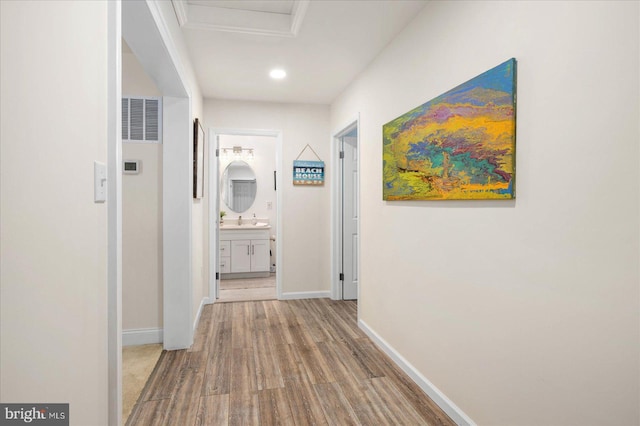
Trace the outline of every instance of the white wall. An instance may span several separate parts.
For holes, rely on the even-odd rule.
[[[107,320],[107,205],[93,203],[93,161],[107,161],[107,2],[0,2],[0,92],[0,145],[1,151],[0,216],[2,235],[0,242],[0,393],[2,402],[70,402],[71,425],[97,425],[106,423],[108,400]]]
[[[360,111],[362,272],[359,312],[362,319],[477,423],[494,425],[587,424],[639,424],[639,166],[639,2],[455,2],[431,2],[331,106],[331,129],[337,129]],[[512,57],[518,59],[517,160],[517,200],[510,202],[382,202],[382,124]]]
[[[281,275],[283,293],[311,292],[328,292],[330,288],[330,228],[329,215],[331,182],[327,179],[322,187],[292,186],[292,163],[308,142],[325,162],[329,161],[330,154],[329,107],[320,105],[283,104],[236,101],[214,100],[205,100],[205,116],[206,122],[217,128],[228,128],[281,130],[283,139],[283,188],[277,188],[283,191],[282,205],[277,207],[282,210],[282,228],[283,240],[275,243],[282,244],[283,254],[282,265],[278,265],[278,271]]]
[[[122,143],[123,160],[141,160],[141,173],[133,175],[124,174],[122,179],[123,215],[122,315],[123,330],[154,329],[162,329],[162,148],[162,144],[142,143]],[[124,97],[133,96],[162,96],[160,92],[133,53],[126,53],[127,46],[123,46],[122,65],[122,92]]]
[[[162,92],[158,88],[155,83],[147,73],[137,58],[123,40],[122,53],[122,91],[123,97],[138,95],[139,96],[162,96]]]

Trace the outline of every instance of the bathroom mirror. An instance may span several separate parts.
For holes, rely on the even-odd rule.
[[[255,200],[256,194],[256,177],[254,172],[250,165],[243,161],[233,161],[224,170],[220,184],[221,198],[229,209],[237,213],[242,213],[249,209]]]

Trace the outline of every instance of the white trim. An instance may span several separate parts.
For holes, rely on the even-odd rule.
[[[196,30],[208,30],[253,35],[274,37],[293,38],[297,36],[289,30],[282,31],[280,30],[276,30],[262,29],[250,27],[245,27],[230,25],[220,25],[208,23],[194,22],[190,22],[188,21],[184,28]]]
[[[187,23],[188,17],[188,6],[185,0],[171,0],[178,22],[181,27]]]
[[[310,0],[298,0],[294,2],[293,9],[291,15],[291,20],[290,33],[295,37],[298,33],[304,19]]]
[[[218,31],[257,35],[281,37],[296,37],[304,19],[310,0],[295,0],[290,14],[273,13],[264,11],[249,10],[229,8],[210,5],[189,4],[184,0],[171,0],[178,23],[181,27],[192,29]]]
[[[193,325],[193,328],[194,336],[196,331],[204,306],[211,303],[209,297],[203,297],[199,306]]]
[[[378,334],[366,324],[363,320],[359,319],[358,325],[380,349],[384,352],[441,408],[457,425],[464,426],[473,426],[477,424],[468,416],[452,401],[424,376],[398,352]]]
[[[282,287],[282,268],[283,250],[281,242],[283,241],[283,222],[282,218],[283,192],[283,134],[282,130],[266,129],[222,128],[209,128],[210,141],[220,135],[253,136],[264,136],[276,138],[276,202],[277,207],[276,218],[276,263],[277,267],[276,280],[276,297],[283,300]],[[218,294],[216,290],[218,284],[215,278],[215,271],[219,272],[219,261],[218,236],[216,232],[219,218],[218,213],[219,207],[211,208],[213,203],[210,203],[208,219],[208,223],[212,224],[216,224],[216,228],[210,229],[209,248],[209,294],[214,295]],[[210,176],[209,185],[210,195],[214,190],[217,195],[217,181],[219,173],[215,176]],[[209,161],[218,161],[214,154],[209,156]],[[210,164],[208,170],[213,170]]]
[[[282,296],[282,292],[283,263],[283,208],[284,204],[283,200],[284,186],[283,174],[285,173],[283,159],[283,135],[281,131],[278,131],[277,137],[276,160],[276,201],[277,205],[276,222],[277,227],[276,234],[276,297],[281,300]]]
[[[279,300],[288,300],[305,299],[326,298],[330,298],[332,292],[328,291],[317,291],[315,292],[291,292],[283,293],[279,296]]]
[[[158,344],[163,342],[163,330],[160,328],[145,328],[143,329],[137,329],[123,330],[122,335],[122,346],[132,346],[150,344]]]
[[[341,137],[350,132],[355,128],[357,129],[357,143],[358,145],[357,156],[358,167],[361,168],[360,129],[360,118],[359,113],[344,125],[340,127],[332,133],[330,145],[331,149],[331,157],[334,162],[332,181],[331,212],[331,230],[332,240],[330,256],[331,260],[331,298],[334,300],[342,300],[342,283],[339,279],[339,275],[341,271],[340,265],[342,258],[341,231],[342,233],[340,215],[341,211],[340,186],[342,184],[339,165],[340,163],[338,144]],[[357,260],[358,268],[360,272],[360,256],[361,238],[358,238]],[[362,208],[359,209],[358,231],[358,235],[361,235],[361,222]],[[357,298],[360,299],[361,277],[360,273],[358,285],[358,293]],[[357,186],[359,192],[361,171],[359,171]]]
[[[107,171],[107,295],[107,350],[108,372],[108,399],[107,424],[113,426],[122,424],[122,173],[122,147],[120,142],[122,133],[121,114],[122,13],[120,0],[115,0],[107,3]]]
[[[218,156],[215,154],[218,149],[217,136],[214,130],[210,128],[208,130],[208,162],[207,169],[209,170],[208,193],[208,206],[207,219],[209,235],[208,243],[209,259],[209,275],[208,279],[209,285],[209,295],[210,303],[215,303],[217,296],[217,284],[216,273],[219,273],[219,240],[218,236],[219,230],[219,193],[218,189],[219,183],[219,167]]]

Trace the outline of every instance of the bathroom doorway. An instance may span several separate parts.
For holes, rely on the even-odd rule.
[[[212,132],[216,142],[218,155],[215,159],[217,167],[213,167],[210,188],[213,202],[209,213],[210,233],[210,271],[216,271],[211,274],[210,294],[215,295],[216,302],[224,302],[278,299],[280,292],[280,257],[279,236],[281,232],[280,219],[280,196],[278,188],[281,142],[280,131],[265,131],[217,129]]]

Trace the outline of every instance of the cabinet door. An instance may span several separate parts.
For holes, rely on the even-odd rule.
[[[251,272],[260,272],[269,271],[270,261],[270,251],[269,240],[251,240]]]
[[[231,273],[250,272],[251,270],[251,240],[231,240]]]

